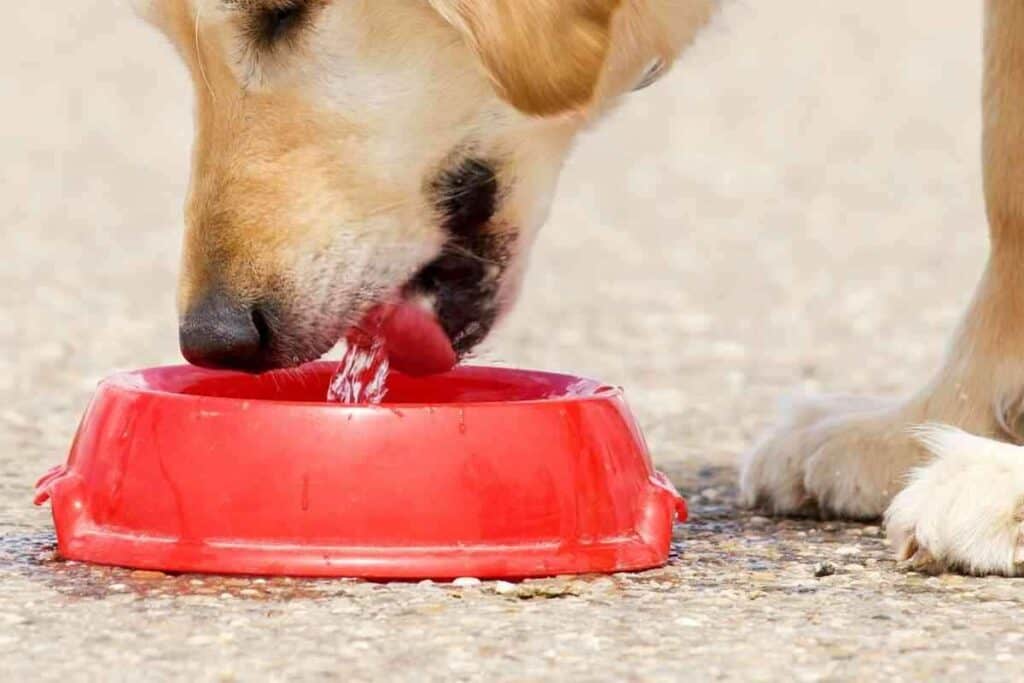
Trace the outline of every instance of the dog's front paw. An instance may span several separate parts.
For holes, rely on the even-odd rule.
[[[922,448],[907,434],[905,421],[891,402],[851,397],[822,397],[791,406],[776,431],[744,457],[741,466],[741,502],[750,507],[763,507],[776,514],[817,514],[858,519],[871,519],[880,517],[899,488],[902,475],[922,458]]]
[[[978,575],[1024,576],[1024,448],[974,436],[950,427],[930,427],[920,430],[920,441],[936,456],[932,462],[913,473],[909,484],[894,500],[886,515],[886,526],[899,560],[909,569],[930,573],[957,571]]]

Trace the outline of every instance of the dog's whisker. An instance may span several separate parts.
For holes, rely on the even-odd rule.
[[[488,258],[476,252],[456,243],[448,243],[443,248],[443,252],[471,259],[487,265],[502,266],[503,264],[496,260]]]

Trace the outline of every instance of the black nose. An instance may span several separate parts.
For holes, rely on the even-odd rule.
[[[202,367],[257,371],[265,368],[267,350],[270,344],[270,331],[261,312],[258,307],[242,304],[221,293],[215,293],[202,300],[186,313],[179,328],[180,347],[185,358],[191,363]]]

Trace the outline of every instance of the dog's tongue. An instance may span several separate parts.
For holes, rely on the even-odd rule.
[[[392,367],[402,373],[414,376],[424,376],[446,372],[457,364],[458,358],[447,335],[433,314],[411,304],[403,303],[382,305],[371,310],[357,330],[348,335],[349,342],[369,347],[373,344],[373,338],[382,339]]]

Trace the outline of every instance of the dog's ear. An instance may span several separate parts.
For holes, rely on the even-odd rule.
[[[482,62],[500,96],[521,111],[530,115],[547,116],[586,107],[594,98],[610,49],[613,19],[623,0],[428,0],[444,18],[461,31]]]

